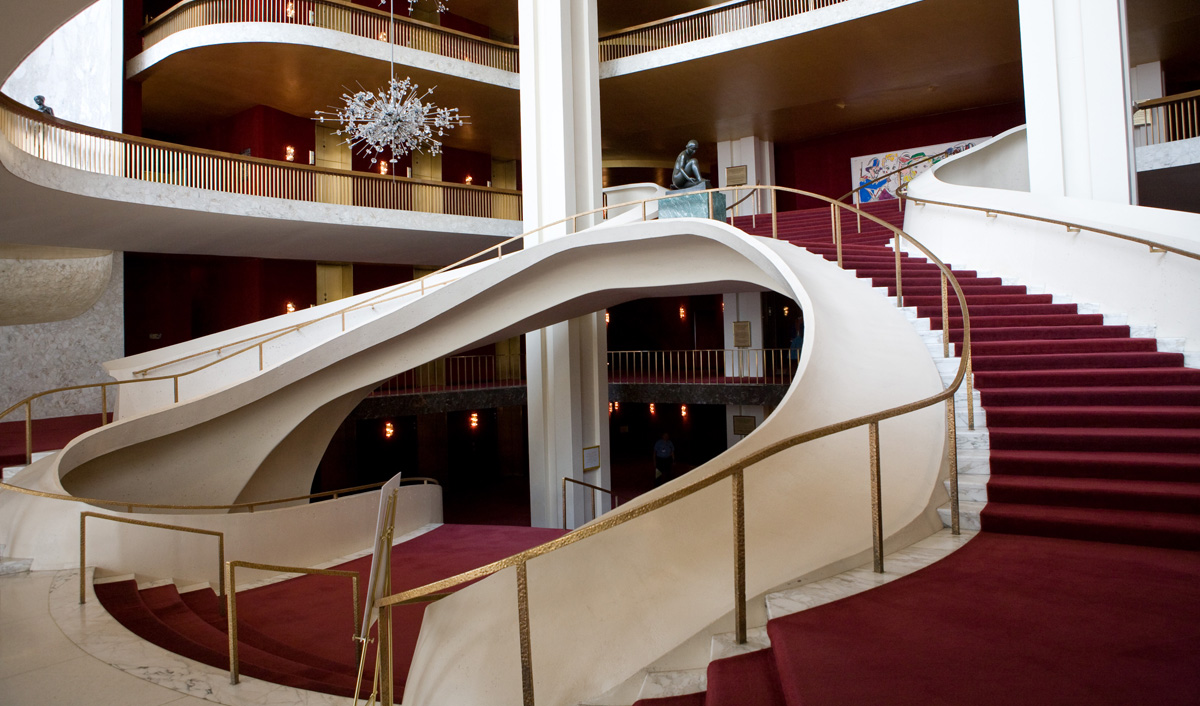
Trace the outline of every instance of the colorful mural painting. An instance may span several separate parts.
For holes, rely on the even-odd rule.
[[[896,199],[899,187],[909,182],[916,176],[948,156],[960,153],[991,138],[984,137],[976,139],[856,157],[851,159],[852,183],[856,191],[856,203]]]

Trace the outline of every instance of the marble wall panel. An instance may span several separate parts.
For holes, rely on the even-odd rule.
[[[123,253],[114,253],[111,278],[107,288],[93,307],[80,316],[68,320],[43,324],[0,326],[0,412],[32,394],[55,388],[110,380],[101,367],[100,363],[123,356],[124,343],[123,318]],[[40,418],[99,413],[101,396],[98,388],[57,394],[36,400],[33,406],[34,418]],[[18,411],[1,421],[20,421],[24,415]],[[110,411],[116,395],[109,395]]]

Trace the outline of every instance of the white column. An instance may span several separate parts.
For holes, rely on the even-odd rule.
[[[747,166],[746,185],[775,185],[775,172],[773,142],[761,140],[754,136],[750,136],[734,140],[721,141],[717,143],[718,163],[717,184],[723,188],[728,186],[726,167]],[[769,212],[770,198],[769,193],[763,192],[756,198],[749,198],[737,208],[734,215],[749,215]],[[734,195],[730,194],[729,204],[735,203]]]
[[[1030,156],[1030,180],[1032,192],[1050,196],[1066,196],[1132,204],[1136,197],[1132,150],[1132,118],[1128,79],[1124,0],[1019,0],[1019,11],[1026,110]]]
[[[723,321],[725,357],[725,369],[727,375],[747,375],[754,376],[763,374],[760,358],[753,355],[739,355],[735,347],[734,330],[734,323],[741,321],[749,322],[751,335],[750,350],[759,350],[763,349],[762,310],[762,294],[758,292],[743,292],[723,295]]]
[[[595,0],[523,0],[519,3],[523,190],[524,224],[527,231],[600,205],[601,175],[598,44]],[[610,488],[607,406],[606,333],[602,311],[531,333],[527,337],[527,362],[531,516],[534,527],[562,526],[561,494],[563,476]],[[590,494],[579,491],[567,508],[567,525],[575,527],[591,514],[586,505]],[[530,235],[526,248],[574,232],[572,224]],[[601,470],[584,475],[582,449],[599,445]],[[579,229],[587,227],[592,219],[580,219]]]

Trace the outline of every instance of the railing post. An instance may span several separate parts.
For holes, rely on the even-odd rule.
[[[942,316],[943,322],[942,326],[943,340],[943,358],[950,358],[949,313],[948,286],[948,280],[944,272],[940,276],[941,286],[942,308]]]
[[[901,245],[899,232],[894,235],[894,254],[896,274],[896,283],[897,301],[898,307],[903,308],[902,272],[901,257]]]
[[[954,396],[947,397],[947,422],[948,434],[950,499],[951,511],[951,527],[953,535],[960,535],[959,495],[956,438],[956,416]]]
[[[968,427],[971,431],[975,430],[973,396],[973,357],[968,346],[963,353],[967,356],[965,377],[968,405]]]
[[[879,441],[879,421],[871,421],[869,425],[869,446],[871,482],[871,501],[874,571],[879,574],[884,572],[881,496],[880,454]]]
[[[516,566],[517,572],[518,624],[520,644],[520,655],[522,675],[523,706],[534,706],[534,692],[532,668],[531,639],[528,600],[527,562],[522,562]]]
[[[392,642],[392,605],[379,606],[378,629],[378,654],[382,655],[378,661],[379,667],[379,693],[381,706],[393,706],[394,702],[393,694],[394,690],[392,668],[393,649]]]
[[[179,376],[176,374],[173,378],[174,402],[177,403],[179,402]]]
[[[562,480],[562,526],[564,530],[567,530],[567,478],[564,476]]]
[[[226,603],[228,644],[229,648],[229,662],[230,684],[235,685],[239,683],[238,642],[237,631],[237,620],[235,582],[235,567],[227,562],[224,566],[224,587]]]
[[[710,220],[715,218],[714,203],[714,192],[710,190],[708,193],[708,217]]]
[[[772,224],[772,236],[774,239],[778,239],[778,233],[777,200],[776,202],[777,195],[777,191],[773,188],[771,191],[771,202]]]
[[[25,403],[26,411],[25,438],[25,461],[27,466],[32,463],[33,446],[32,435],[32,398]]]
[[[740,469],[732,475],[732,495],[734,522],[734,605],[737,644],[745,644],[747,640],[746,591],[745,529],[744,517],[744,469]]]
[[[101,384],[101,426],[107,425],[107,385]]]
[[[79,583],[79,602],[81,606],[86,602],[85,583],[86,549],[86,523],[87,511],[80,514],[80,560]]]

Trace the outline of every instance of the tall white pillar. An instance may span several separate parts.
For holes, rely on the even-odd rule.
[[[750,186],[759,185],[775,185],[775,172],[773,142],[761,140],[754,136],[749,136],[738,139],[719,141],[717,145],[718,163],[717,184],[723,188],[728,186],[727,168],[745,166],[747,171],[745,183]],[[734,215],[750,215],[760,213],[769,213],[770,197],[767,192],[761,192],[757,198],[749,198],[735,209]],[[730,199],[729,204],[734,203],[734,199]]]
[[[1136,200],[1136,179],[1132,150],[1132,118],[1128,76],[1124,0],[1019,0],[1019,11],[1029,151],[1031,191],[1038,194],[1084,198],[1129,204]]]
[[[601,176],[598,41],[595,0],[521,0],[519,4],[523,193],[525,231],[600,206]],[[529,436],[531,517],[533,526],[556,527],[562,524],[561,493],[564,476],[611,488],[607,407],[606,330],[602,311],[542,329],[527,335],[527,389]],[[573,528],[590,516],[589,493],[570,491],[567,509],[567,524]],[[571,226],[561,226],[529,236],[526,248],[572,232]],[[600,470],[584,473],[583,449],[600,446]],[[590,224],[580,219],[580,229]]]

